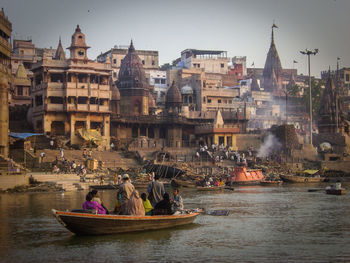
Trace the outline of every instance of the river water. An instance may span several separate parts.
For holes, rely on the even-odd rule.
[[[312,186],[293,186],[275,187],[241,187],[219,193],[207,192],[199,192],[192,189],[180,190],[186,208],[226,209],[230,211],[229,216],[219,216],[201,215],[190,225],[171,229],[110,236],[85,237],[75,236],[58,223],[51,214],[51,208],[62,210],[79,208],[87,192],[6,194],[0,195],[0,262],[204,262],[350,262],[350,194],[343,196],[326,195],[324,191],[310,192],[306,190]],[[113,206],[115,192],[106,190],[99,193],[108,207]]]

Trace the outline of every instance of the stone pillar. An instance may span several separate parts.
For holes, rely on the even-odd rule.
[[[73,115],[70,115],[70,136],[71,142],[73,145],[75,134],[75,115],[71,114]]]
[[[86,129],[90,129],[90,116],[89,113],[86,117]]]
[[[6,157],[8,157],[9,149],[8,142],[9,120],[8,96],[8,91],[9,87],[7,78],[0,75],[0,136],[0,154]]]
[[[109,150],[110,148],[110,116],[106,115],[103,118],[103,123],[104,135],[106,142],[106,150]]]
[[[157,127],[154,127],[154,139],[159,139],[159,129],[161,128]]]

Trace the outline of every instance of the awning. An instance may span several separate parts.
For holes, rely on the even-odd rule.
[[[43,135],[42,133],[17,133],[11,132],[10,131],[9,136],[16,138],[25,139],[32,136],[36,136]]]

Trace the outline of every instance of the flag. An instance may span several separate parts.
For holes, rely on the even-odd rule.
[[[293,63],[299,63],[295,60],[293,60]]]
[[[278,26],[274,23],[273,22],[272,28],[278,28]]]
[[[253,62],[251,66],[254,66],[254,62]]]

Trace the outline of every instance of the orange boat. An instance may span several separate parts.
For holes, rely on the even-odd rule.
[[[227,184],[231,185],[232,184],[240,184],[245,185],[258,184],[262,181],[265,180],[265,176],[263,174],[261,169],[257,169],[247,170],[246,166],[242,166],[235,166],[234,171],[229,175]]]

